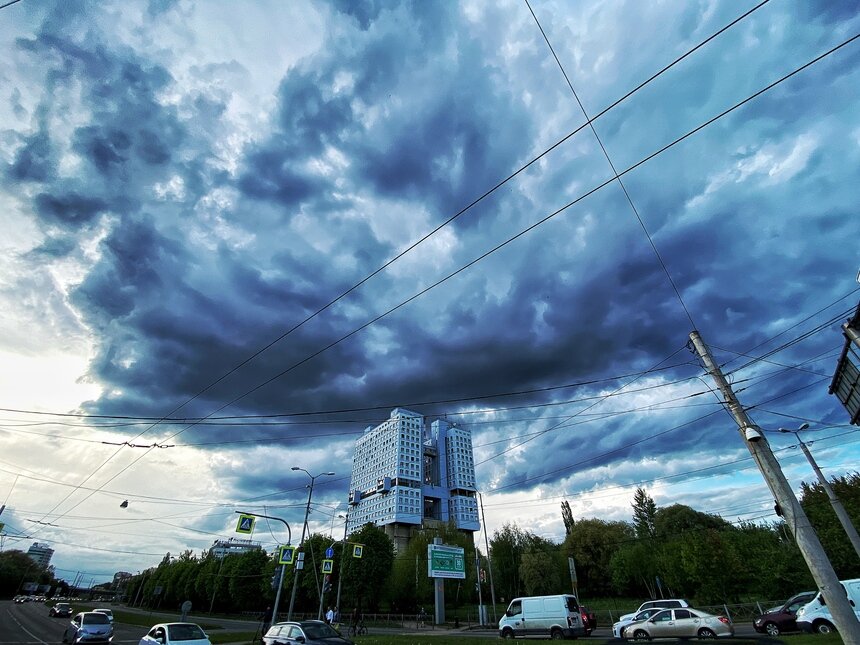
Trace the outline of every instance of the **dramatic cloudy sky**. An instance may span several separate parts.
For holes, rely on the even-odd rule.
[[[555,59],[525,1],[403,2],[49,2],[23,0],[0,11],[0,425],[0,502],[7,501],[5,549],[49,541],[60,573],[70,579],[81,569],[98,581],[119,569],[137,571],[187,547],[199,552],[219,536],[231,537],[237,508],[279,515],[300,531],[308,478],[290,466],[338,474],[318,481],[310,523],[314,530],[341,532],[354,439],[398,404],[472,428],[489,530],[509,520],[553,540],[563,535],[558,502],[568,498],[577,517],[629,519],[632,490],[641,483],[661,506],[679,501],[730,519],[771,520],[772,501],[695,356],[685,346],[695,324],[763,429],[810,422],[814,453],[831,476],[856,468],[860,451],[845,411],[827,390],[843,340],[839,326],[857,304],[860,135],[860,39],[849,43],[722,117],[710,120],[860,33],[854,3],[770,1],[640,88],[642,83],[755,5],[747,2],[532,2]],[[789,435],[768,435],[794,486],[812,475]],[[255,536],[268,545],[283,536],[264,530]],[[628,201],[596,137],[623,178]]]

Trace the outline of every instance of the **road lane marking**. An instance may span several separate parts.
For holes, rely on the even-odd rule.
[[[7,610],[7,612],[12,619],[21,629],[38,642],[44,645],[49,645],[46,641],[40,639],[21,624],[21,622],[12,614],[11,610]]]

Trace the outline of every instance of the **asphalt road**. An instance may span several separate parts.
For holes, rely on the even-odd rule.
[[[52,618],[48,616],[49,608],[42,603],[32,602],[21,604],[16,604],[10,601],[0,601],[0,645],[60,645],[64,631],[69,622],[69,618]],[[497,637],[498,631],[488,629],[464,630],[427,629],[418,631],[402,629],[370,629],[372,633],[429,634],[458,634],[463,637],[491,638]],[[127,625],[116,623],[113,644],[136,644],[148,631],[148,627]],[[256,622],[203,618],[191,616],[189,620],[200,622],[222,623],[226,631],[243,630],[255,630]],[[751,623],[735,623],[736,637],[742,638],[759,637],[753,629]],[[599,639],[611,638],[611,627],[600,627],[591,635]],[[162,621],[169,622],[177,620],[176,616],[171,617],[152,615],[152,625]]]
[[[49,616],[49,607],[42,603],[34,602],[16,604],[10,601],[0,601],[0,645],[60,645],[63,634],[69,623],[70,618],[53,618]],[[137,644],[144,635],[149,631],[150,627],[128,625],[117,622],[114,626],[114,635],[113,644]],[[255,630],[256,623],[244,621],[231,621],[224,619],[207,619],[207,623],[221,625],[227,631]],[[150,616],[152,625],[162,622],[176,622],[179,618],[175,615],[155,615]],[[199,617],[190,616],[188,620],[200,622]]]

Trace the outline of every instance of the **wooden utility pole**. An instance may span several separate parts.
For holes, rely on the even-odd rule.
[[[723,396],[724,403],[737,424],[741,438],[745,443],[765,480],[789,528],[792,532],[799,548],[830,610],[835,625],[846,645],[860,645],[860,625],[834,570],[825,553],[819,539],[783,473],[762,431],[747,415],[698,332],[693,330],[690,335],[691,342]]]

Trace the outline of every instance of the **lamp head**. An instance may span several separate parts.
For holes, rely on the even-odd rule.
[[[333,476],[336,474],[333,472],[326,472],[321,474],[323,474],[324,475]]]
[[[804,423],[799,426],[798,431],[800,431],[805,430],[809,428],[809,423],[804,422]]]
[[[294,466],[290,468],[292,471],[296,471],[301,470],[301,468]]]
[[[130,505],[129,504],[128,500],[124,500],[120,505],[121,508],[126,508]]]
[[[754,443],[761,441],[763,437],[761,433],[758,429],[753,426],[748,426],[744,428],[744,435],[745,439],[749,442]]]

